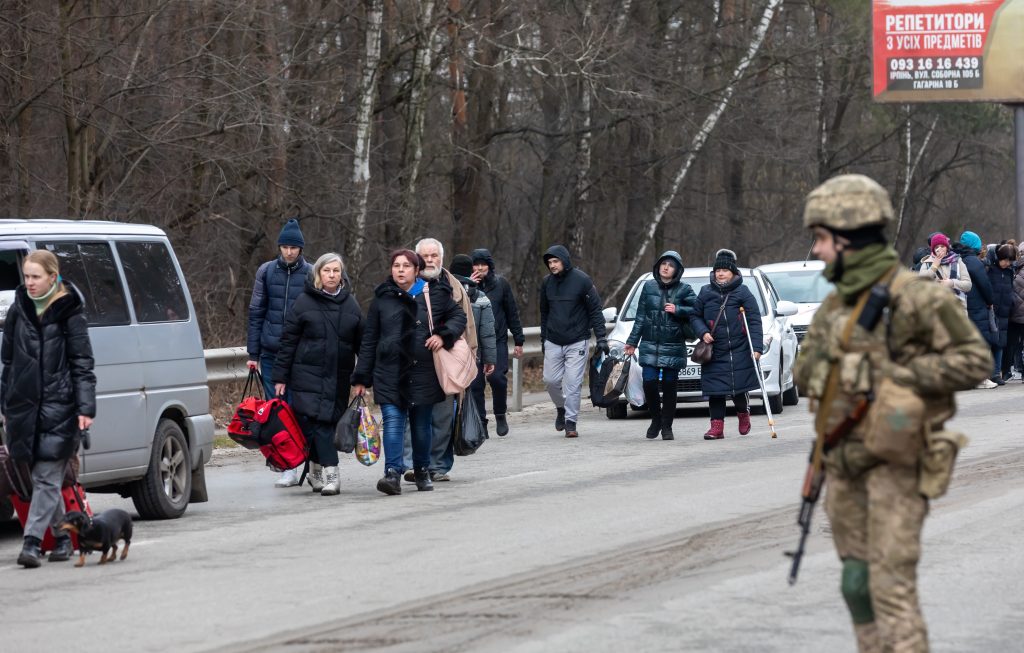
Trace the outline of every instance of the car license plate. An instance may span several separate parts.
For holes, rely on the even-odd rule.
[[[688,366],[679,371],[679,378],[699,378],[701,375],[701,366]]]

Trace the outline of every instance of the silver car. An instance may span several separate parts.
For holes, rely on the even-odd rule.
[[[817,309],[834,287],[822,274],[825,264],[817,260],[807,260],[760,265],[757,269],[766,275],[782,299],[797,304],[798,312],[789,321],[798,337],[798,342],[802,342]]]
[[[22,259],[32,249],[48,249],[59,258],[62,276],[73,282],[83,295],[97,378],[97,414],[91,430],[91,449],[81,452],[81,482],[91,492],[114,492],[131,497],[142,518],[173,518],[182,515],[189,502],[207,501],[204,467],[213,452],[214,421],[209,409],[209,396],[203,347],[193,304],[175,254],[163,230],[151,226],[92,221],[44,220],[0,220],[0,325],[14,299],[14,291],[21,282]],[[9,505],[0,505],[0,518],[9,516]]]
[[[761,315],[764,338],[764,353],[760,360],[762,372],[771,410],[775,413],[781,412],[784,405],[796,405],[800,399],[793,375],[793,369],[797,348],[797,339],[788,319],[799,310],[792,302],[781,300],[768,279],[758,269],[740,268],[744,285],[750,289],[758,304]],[[654,277],[651,273],[645,273],[637,279],[617,315],[614,326],[608,336],[609,348],[621,352],[632,329],[643,284]],[[701,366],[688,360],[686,367],[681,369],[677,387],[679,402],[693,402],[706,401],[701,389]],[[710,283],[711,267],[686,269],[681,280],[692,286],[695,294]],[[626,418],[628,402],[623,399],[606,409],[608,419]],[[689,341],[687,345],[687,354],[692,354],[696,341]],[[752,398],[761,400],[760,393],[751,393]],[[610,311],[605,318],[611,318]]]

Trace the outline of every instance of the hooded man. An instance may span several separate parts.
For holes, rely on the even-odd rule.
[[[992,371],[992,357],[980,334],[972,327],[955,296],[945,288],[903,268],[883,232],[894,216],[887,190],[864,175],[843,175],[830,179],[808,194],[802,222],[814,235],[813,254],[827,264],[822,274],[836,286],[817,311],[802,344],[794,373],[797,384],[807,392],[816,413],[817,438],[812,456],[812,469],[816,475],[823,469],[828,492],[825,506],[832,528],[833,542],[842,561],[841,591],[849,610],[860,651],[927,651],[927,632],[918,602],[917,567],[921,552],[921,534],[930,499],[942,495],[951,475],[956,448],[963,445],[963,436],[944,430],[944,423],[955,414],[954,392],[971,388]],[[944,464],[924,464],[945,453]]]
[[[490,384],[492,392],[492,411],[496,421],[496,431],[499,436],[506,436],[509,430],[506,418],[507,408],[508,332],[511,331],[514,344],[513,357],[520,358],[525,340],[516,301],[509,282],[495,272],[495,263],[489,250],[481,248],[471,252],[472,272],[470,278],[479,285],[490,301],[494,319],[497,353],[496,365],[492,373],[477,378],[472,387],[473,395],[483,397],[486,383]]]
[[[578,437],[577,424],[583,378],[587,360],[588,341],[592,330],[597,342],[597,348],[607,355],[608,351],[601,299],[590,277],[582,271],[573,267],[568,250],[563,245],[552,245],[542,257],[549,272],[540,287],[541,334],[544,357],[543,378],[556,409],[555,430],[564,432],[567,438]]]
[[[306,278],[312,272],[312,265],[301,256],[305,242],[297,219],[289,219],[282,228],[277,241],[279,254],[276,258],[260,265],[255,275],[255,282],[249,306],[247,348],[249,357],[248,366],[250,370],[261,369],[265,397],[275,397],[275,391],[271,375],[286,319],[295,301],[304,291]],[[275,483],[275,487],[283,488],[299,485],[299,469],[285,470]],[[285,400],[290,402],[290,395],[286,393]]]

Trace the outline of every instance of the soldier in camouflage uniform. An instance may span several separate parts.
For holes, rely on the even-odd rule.
[[[803,224],[814,231],[814,255],[827,263],[823,275],[837,287],[818,309],[802,346],[795,373],[798,384],[807,391],[819,434],[832,432],[884,379],[910,391],[925,407],[919,430],[920,453],[909,453],[914,463],[881,459],[864,445],[870,418],[859,422],[824,458],[827,493],[826,506],[837,551],[843,563],[841,591],[850,611],[860,651],[928,651],[927,632],[918,604],[916,571],[921,549],[920,536],[929,501],[919,490],[919,464],[927,448],[927,434],[939,431],[955,411],[953,392],[972,388],[988,375],[992,362],[988,347],[948,289],[921,279],[901,267],[895,250],[888,245],[882,229],[894,218],[888,193],[876,182],[862,175],[842,175],[825,182],[808,195]],[[877,284],[887,283],[891,299],[881,321],[870,332],[858,324],[845,328],[861,297]]]

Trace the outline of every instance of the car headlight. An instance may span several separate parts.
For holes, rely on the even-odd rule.
[[[624,353],[625,343],[614,339],[607,340],[609,348],[609,355],[619,359],[624,358]]]
[[[766,335],[763,339],[763,344],[764,350],[769,349],[773,341],[773,335]]]

